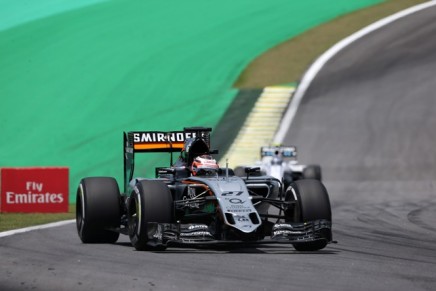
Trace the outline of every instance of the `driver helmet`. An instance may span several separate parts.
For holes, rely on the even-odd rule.
[[[275,156],[277,157],[274,157],[271,161],[271,165],[280,165],[284,162],[283,161],[280,157]]]
[[[206,155],[201,155],[194,158],[191,168],[192,173],[194,176],[200,173],[206,173],[204,174],[212,173],[216,173],[219,168],[219,166],[216,161],[212,156],[208,155],[204,154]]]

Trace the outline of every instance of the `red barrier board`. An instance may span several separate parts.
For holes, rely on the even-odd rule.
[[[0,179],[1,188],[0,207],[0,212],[12,212],[41,213],[68,212],[69,190],[69,169],[66,167],[35,167],[29,168],[1,168]]]

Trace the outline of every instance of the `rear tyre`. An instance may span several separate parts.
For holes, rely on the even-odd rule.
[[[162,245],[156,245],[149,241],[148,234],[149,231],[155,231],[155,229],[149,229],[148,222],[165,223],[171,223],[173,215],[173,199],[170,190],[163,182],[154,180],[143,180],[136,184],[135,191],[133,191],[129,199],[128,206],[128,223],[130,240],[135,249],[140,251],[147,250],[163,250],[166,248]]]
[[[294,222],[305,222],[317,220],[327,220],[331,222],[331,208],[328,194],[326,189],[320,181],[311,179],[303,179],[291,183],[286,192],[285,199],[288,201],[297,200],[297,205],[292,209],[287,210],[285,214],[287,217],[287,221]],[[299,251],[314,251],[322,249],[327,245],[327,241],[332,240],[330,230],[326,235],[326,240],[294,244],[294,248]]]
[[[321,167],[318,165],[309,165],[303,169],[303,178],[306,179],[313,179],[317,180],[322,181],[322,176]]]
[[[81,180],[77,191],[76,202],[76,222],[78,234],[83,243],[115,243],[119,237],[119,232],[108,230],[120,227],[120,195],[118,185],[115,179],[110,177],[92,177],[90,178],[85,178]]]

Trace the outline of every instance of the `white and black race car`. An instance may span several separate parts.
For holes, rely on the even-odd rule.
[[[261,175],[267,175],[275,177],[277,179],[282,181],[285,191],[292,182],[303,179],[313,179],[321,181],[322,179],[322,174],[320,165],[308,165],[300,164],[297,159],[297,148],[294,146],[265,146],[260,148],[260,160],[253,164],[252,166],[259,167]],[[235,174],[239,176],[245,176],[245,166],[239,166],[235,168]]]
[[[211,155],[218,152],[210,150],[210,128],[195,127],[173,132],[124,132],[124,183],[121,193],[117,181],[111,177],[90,177],[81,179],[77,192],[77,204],[76,217],[78,234],[83,243],[115,243],[121,234],[128,235],[133,246],[138,250],[162,250],[169,246],[221,244],[243,245],[265,243],[285,243],[293,245],[297,251],[313,251],[322,249],[332,242],[332,219],[329,197],[326,189],[320,181],[311,179],[293,181],[284,192],[280,180],[272,176],[259,174],[259,168],[245,168],[245,178],[234,175],[232,169],[219,167]],[[171,152],[170,166],[155,168],[156,178],[146,178],[134,177],[134,162],[135,154],[148,152]],[[171,154],[175,152],[180,152],[180,157],[173,163]]]

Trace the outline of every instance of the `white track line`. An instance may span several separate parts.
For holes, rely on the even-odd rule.
[[[344,39],[336,44],[319,57],[306,72],[297,88],[290,104],[283,118],[279,128],[274,138],[274,143],[280,144],[283,143],[285,136],[289,129],[292,123],[300,103],[306,91],[310,84],[321,69],[328,61],[340,51],[352,43],[368,34],[401,18],[430,7],[436,5],[436,1],[430,1],[409,8],[382,19],[364,28]]]
[[[71,219],[73,220],[68,220],[51,223],[46,224],[42,225],[35,226],[29,227],[13,230],[8,231],[0,232],[0,238],[3,237],[9,236],[21,233],[29,232],[30,231],[43,229],[61,226],[63,225],[70,224],[76,221],[75,219]]]

